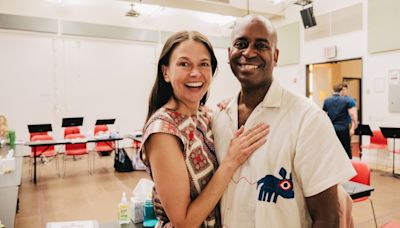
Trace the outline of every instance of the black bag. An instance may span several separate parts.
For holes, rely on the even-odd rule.
[[[114,162],[114,167],[117,172],[129,172],[134,171],[133,167],[132,162],[124,148],[118,148],[115,155]]]

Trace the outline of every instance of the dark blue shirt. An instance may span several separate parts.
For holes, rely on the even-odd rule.
[[[330,97],[325,100],[323,106],[323,110],[327,113],[333,124],[336,131],[340,131],[348,129],[349,124],[348,123],[348,118],[350,118],[349,111],[347,110],[353,107],[354,107],[354,102],[353,102],[347,97],[340,96],[339,94],[332,94],[334,95]]]
[[[343,96],[350,100],[351,106],[352,107],[356,106],[356,102],[355,99],[349,96]],[[350,114],[347,119],[347,123],[350,124],[351,124],[352,121],[351,120]]]

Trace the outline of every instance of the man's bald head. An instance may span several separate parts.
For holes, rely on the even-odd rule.
[[[231,41],[233,41],[235,36],[238,29],[243,27],[252,22],[257,21],[261,22],[265,27],[270,34],[275,48],[276,48],[277,42],[277,35],[275,27],[272,23],[271,21],[264,17],[263,16],[250,14],[236,20],[232,29],[231,36]]]

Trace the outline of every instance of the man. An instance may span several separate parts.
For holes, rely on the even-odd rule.
[[[328,115],[334,127],[337,136],[345,150],[349,158],[352,159],[352,155],[350,138],[350,134],[354,134],[354,131],[357,123],[355,115],[354,116],[355,110],[355,102],[350,101],[349,97],[341,96],[340,94],[343,88],[343,84],[338,84],[333,87],[333,95],[325,100],[323,105],[323,109]],[[349,125],[348,120],[350,117],[352,121],[351,128],[349,131]]]
[[[242,125],[247,129],[256,124],[262,122],[269,124],[271,130],[267,138],[267,142],[254,153],[238,170],[232,179],[221,200],[221,213],[223,226],[231,228],[298,227],[339,227],[340,202],[338,198],[343,196],[342,188],[338,189],[338,184],[351,178],[355,173],[339,142],[336,137],[331,123],[325,113],[314,105],[306,98],[295,95],[281,87],[271,75],[278,60],[277,38],[276,31],[271,22],[259,16],[249,15],[238,20],[235,25],[232,32],[232,40],[228,52],[231,69],[241,85],[241,90],[237,97],[229,102],[225,108],[216,112],[213,122],[213,130],[218,161],[224,159],[230,141],[234,136],[234,132]]]
[[[350,138],[353,134],[354,136],[355,129],[357,128],[358,124],[358,115],[357,110],[356,103],[355,99],[348,95],[348,85],[345,83],[343,83],[342,86],[343,87],[341,91],[340,90],[340,95],[345,97],[349,100],[352,107],[347,111],[349,111],[349,115],[347,118],[347,122],[350,127]]]

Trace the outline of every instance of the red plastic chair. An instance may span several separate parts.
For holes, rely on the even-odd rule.
[[[48,135],[48,132],[32,132],[34,133],[30,133],[30,141],[34,141],[33,140],[32,138],[37,135]],[[34,150],[33,146],[31,149],[31,154],[33,157]],[[41,140],[39,139],[35,141]],[[54,145],[53,148],[54,150]],[[39,151],[38,149],[37,151]]]
[[[36,149],[36,157],[40,157],[45,162],[47,162],[47,158],[51,157],[55,160],[56,170],[57,175],[59,175],[59,169],[57,157],[57,152],[56,154],[54,145],[52,146],[37,146]],[[51,136],[46,134],[48,133],[46,132],[40,132],[38,133],[43,133],[45,134],[31,133],[31,141],[51,141],[55,139]],[[34,156],[35,155],[34,148],[32,148],[31,154],[30,171],[31,169],[31,168]]]
[[[109,153],[113,151],[114,149],[114,142],[99,142],[95,144],[95,151],[103,153],[103,152],[107,152]],[[105,125],[96,125],[94,131],[94,135],[100,135],[109,132],[109,130],[107,126]]]
[[[363,149],[369,149],[382,150],[386,150],[387,148],[387,139],[385,138],[380,130],[376,130],[372,132],[373,134],[374,135],[370,136],[370,144],[362,146],[360,147]]]
[[[364,162],[352,160],[352,164],[357,173],[357,175],[350,180],[352,181],[366,185],[370,185],[370,168],[368,164]],[[359,202],[367,200],[369,200],[371,205],[374,218],[375,226],[378,227],[377,224],[374,208],[372,200],[367,196],[365,197],[359,198],[358,199],[354,199],[353,202]]]
[[[63,163],[63,178],[65,175],[66,171],[66,162],[67,156],[78,156],[87,155],[88,165],[90,175],[91,173],[91,168],[89,154],[88,152],[86,143],[73,143],[71,144],[66,144],[65,147],[65,153]],[[66,139],[72,139],[70,140],[79,139],[85,139],[85,136],[82,134],[68,134],[67,136],[66,134]]]
[[[30,133],[30,141],[32,141],[33,136],[40,135],[48,135],[48,132],[34,132]]]
[[[78,127],[65,127],[64,130],[64,137],[65,139],[67,135],[72,134],[79,134],[80,132],[80,128]]]
[[[388,143],[386,138],[385,138],[380,130],[376,130],[372,132],[373,134],[374,135],[370,136],[370,144],[366,145],[362,145],[360,148],[363,150],[374,150],[378,151],[387,152],[388,150]],[[376,165],[377,165],[378,154],[376,154],[375,166]]]
[[[136,151],[140,149],[141,145],[141,142],[137,140],[133,140],[132,143],[133,150],[134,148]]]

